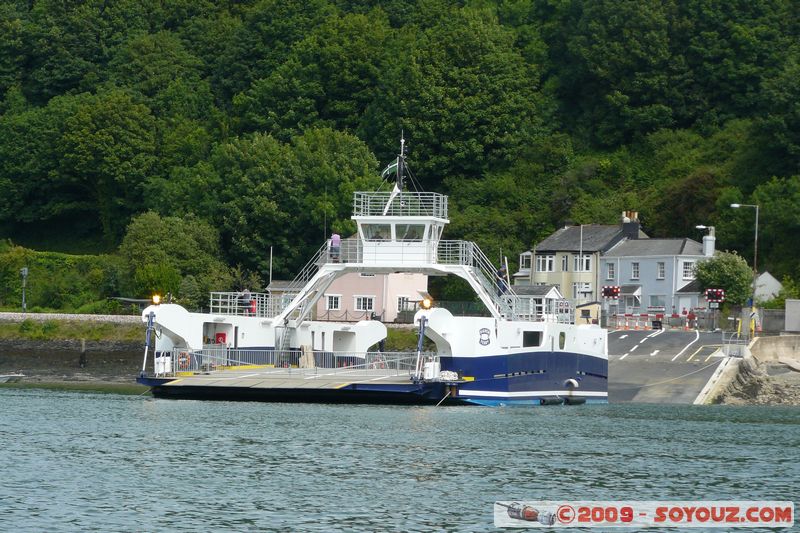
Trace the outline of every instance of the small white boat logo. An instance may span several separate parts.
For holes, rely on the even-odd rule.
[[[487,328],[483,328],[479,330],[479,342],[482,346],[486,346],[490,344],[490,330]]]

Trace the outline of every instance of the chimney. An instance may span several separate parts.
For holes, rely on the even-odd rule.
[[[705,257],[713,257],[715,250],[715,228],[711,225],[708,229],[708,234],[703,237],[703,253]]]
[[[628,239],[634,240],[638,239],[640,227],[640,224],[638,218],[638,212],[634,211],[624,211],[622,214],[622,226],[623,236]]]

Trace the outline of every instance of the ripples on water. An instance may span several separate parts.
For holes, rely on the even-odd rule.
[[[0,391],[0,441],[3,451],[0,491],[0,528],[4,531],[151,531],[174,530],[213,531],[484,531],[493,529],[492,503],[497,500],[521,499],[674,500],[709,499],[790,500],[800,492],[800,408],[656,406],[635,405],[523,408],[353,406],[176,401],[126,396],[6,389]]]

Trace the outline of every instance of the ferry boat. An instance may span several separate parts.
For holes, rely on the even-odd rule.
[[[147,327],[143,366],[137,382],[150,386],[155,397],[194,399],[409,404],[543,405],[607,402],[607,331],[594,324],[574,324],[574,311],[566,300],[548,300],[538,307],[517,296],[512,287],[496,275],[497,270],[474,242],[441,239],[448,220],[448,197],[438,193],[404,191],[405,158],[402,140],[400,154],[390,167],[397,172],[392,191],[354,192],[352,217],[358,228],[354,237],[323,244],[283,294],[211,293],[209,313],[193,313],[174,303],[157,303],[146,308],[141,316]],[[431,276],[454,275],[466,280],[488,311],[488,316],[457,316],[425,299],[413,318],[418,330],[418,350],[408,353],[388,353],[378,350],[388,331],[381,321],[333,322],[313,319],[315,304],[334,280],[348,273],[390,274],[399,272],[422,273]],[[432,340],[436,352],[426,352],[424,338]],[[148,371],[149,352],[154,354]]]

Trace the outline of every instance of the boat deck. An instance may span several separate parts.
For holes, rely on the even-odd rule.
[[[270,368],[266,369],[242,369],[189,373],[172,378],[162,377],[140,377],[138,382],[151,386],[154,396],[183,399],[347,403],[419,404],[452,403],[464,403],[458,398],[450,398],[446,382],[426,382],[412,380],[411,371],[388,368],[382,369],[344,368]]]
[[[373,384],[412,385],[410,372],[398,373],[397,369],[369,369],[357,368],[350,370],[339,368],[333,369],[270,368],[266,369],[243,369],[192,373],[178,376],[165,384],[173,387],[191,386],[214,387],[230,387],[300,389],[336,389],[355,384]]]

